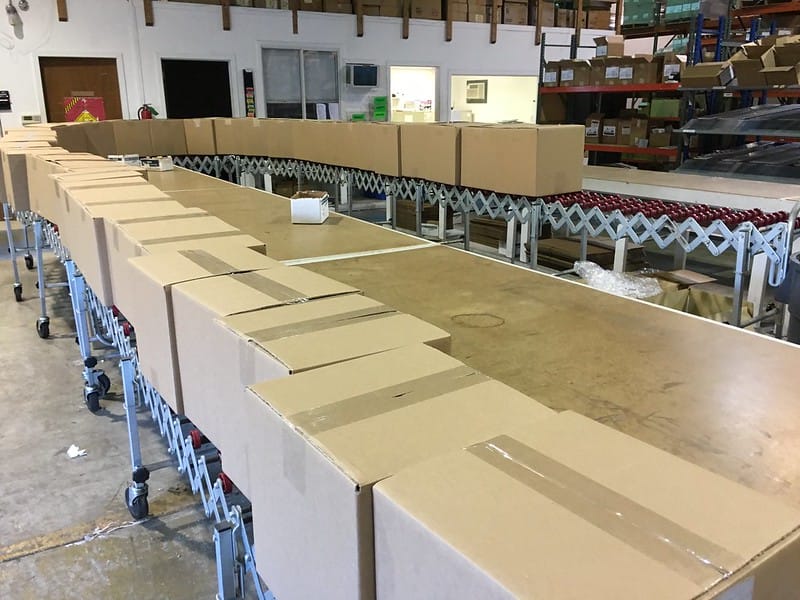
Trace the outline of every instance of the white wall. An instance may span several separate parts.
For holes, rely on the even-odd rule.
[[[514,76],[493,76],[485,77],[465,76],[453,76],[451,80],[451,106],[456,110],[469,110],[473,112],[475,122],[491,123],[495,122],[517,120],[523,122],[535,122],[537,89],[537,78],[533,77]],[[466,103],[466,81],[485,78],[488,82],[487,87],[487,104]]]
[[[438,105],[447,107],[450,75],[469,73],[477,75],[539,75],[539,47],[535,46],[533,27],[498,25],[497,44],[489,44],[489,28],[486,24],[453,23],[453,42],[444,41],[444,22],[412,20],[409,40],[402,40],[400,19],[364,17],[365,37],[357,38],[354,15],[299,13],[299,35],[292,35],[291,12],[231,7],[232,31],[222,31],[220,7],[155,1],[155,27],[144,27],[142,0],[76,0],[69,2],[69,23],[58,23],[55,13],[55,1],[41,0],[31,3],[31,9],[22,15],[25,22],[25,39],[0,38],[0,89],[8,89],[12,94],[13,112],[0,114],[4,128],[19,126],[22,113],[45,113],[38,67],[38,56],[104,56],[118,58],[124,115],[135,117],[136,108],[147,101],[163,112],[164,96],[160,65],[161,58],[220,59],[230,61],[234,115],[244,115],[241,69],[254,69],[258,116],[264,116],[259,48],[263,46],[338,50],[341,67],[346,62],[373,62],[381,65],[430,66],[439,68]],[[365,110],[370,96],[387,94],[388,68],[383,68],[380,89],[358,92],[341,87],[342,110]],[[568,44],[571,30],[547,28],[550,43]],[[547,59],[567,58],[569,48],[548,48]],[[585,31],[581,43],[590,44],[597,32]],[[11,35],[11,28],[0,25],[0,32]],[[14,41],[14,48],[7,49],[8,41]]]

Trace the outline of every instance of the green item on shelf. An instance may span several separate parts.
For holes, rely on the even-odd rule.
[[[350,120],[353,121],[366,121],[367,117],[366,113],[355,113],[351,115]]]
[[[373,98],[373,107],[376,111],[381,108],[385,109],[388,105],[388,96],[377,96]]]
[[[650,106],[650,112],[649,116],[652,118],[678,118],[680,113],[680,99],[666,98],[652,98]]]

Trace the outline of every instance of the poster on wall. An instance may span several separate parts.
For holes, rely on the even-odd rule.
[[[244,94],[246,113],[246,117],[256,117],[255,99],[253,75],[252,70],[244,69],[243,74]]]
[[[102,97],[88,96],[71,96],[64,98],[64,103],[65,117],[67,122],[82,122],[101,121],[106,119],[105,115],[104,100]]]

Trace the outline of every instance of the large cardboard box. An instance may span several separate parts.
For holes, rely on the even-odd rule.
[[[79,127],[86,128],[87,151],[101,157],[106,157],[113,154],[137,154],[141,156],[149,156],[154,154],[150,132],[150,126],[147,120],[114,120],[83,124]]]
[[[595,38],[594,39],[596,46],[596,57],[620,57],[624,56],[624,37],[616,35],[609,35]]]
[[[147,380],[153,384],[170,407],[178,414],[184,414],[183,398],[181,393],[179,367],[177,356],[172,299],[172,286],[187,281],[222,275],[276,268],[280,263],[242,245],[234,243],[215,243],[206,249],[200,240],[197,248],[137,257],[129,259],[131,277],[119,283],[125,287],[116,290],[119,298],[135,298],[135,302],[123,302],[126,307],[125,317],[135,326],[139,367]]]
[[[460,185],[461,152],[461,127],[443,124],[404,124],[400,126],[401,146],[402,177],[421,179],[454,186]]]
[[[467,187],[517,195],[542,196],[579,191],[582,187],[584,127],[580,125],[541,125],[524,127],[518,126],[469,127],[462,128],[461,184]]]
[[[651,128],[649,135],[649,147],[657,148],[658,147],[668,147],[672,146],[672,127],[670,126]]]
[[[560,85],[566,87],[578,87],[591,85],[591,63],[587,60],[562,60],[560,63]]]
[[[782,38],[778,38],[775,45],[770,52],[774,55],[775,66],[793,66],[800,62],[800,43],[777,43]]]
[[[610,29],[611,13],[609,9],[600,9],[598,10],[589,10],[586,24],[589,29]]]
[[[204,214],[199,209],[187,209],[175,201],[165,200],[101,203],[82,205],[72,200],[68,204],[60,231],[62,240],[79,269],[96,296],[107,306],[115,304],[116,300],[112,292],[105,227],[106,220],[119,223],[138,222],[159,219],[175,219]],[[135,295],[126,303],[120,303],[129,308],[137,299]]]
[[[624,117],[619,119],[617,143],[621,145],[644,147],[648,146],[648,119],[636,115],[631,117]]]
[[[468,22],[468,6],[467,2],[453,2],[448,5],[451,21],[464,22]]]
[[[351,2],[342,0],[324,0],[323,7],[325,13],[330,13],[353,14],[353,6]]]
[[[298,6],[299,10],[306,11],[323,12],[324,9],[323,0],[298,0]]]
[[[620,85],[626,82],[620,80],[620,69],[625,66],[627,59],[618,57],[612,57],[610,58],[605,58],[604,63],[605,69],[604,74],[603,85],[610,86]]]
[[[686,67],[687,59],[686,55],[679,55],[672,53],[663,53],[663,64],[661,81],[665,83],[682,81],[681,80],[683,73]]]
[[[64,148],[72,152],[88,152],[88,142],[85,127],[81,124],[62,124],[54,129],[57,140],[56,145]]]
[[[39,149],[54,148],[48,142],[10,142],[0,140],[0,153],[4,150],[8,150],[16,148],[41,148]],[[8,200],[7,194],[5,188],[5,174],[6,170],[2,164],[2,156],[0,155],[0,202],[6,203]]]
[[[184,121],[179,119],[152,119],[147,121],[150,129],[151,143],[151,150],[153,155],[185,155],[189,154],[187,146],[185,126]]]
[[[604,115],[601,113],[592,113],[587,117],[585,125],[585,143],[594,144],[600,143],[603,129]]]
[[[722,87],[726,86],[734,79],[733,70],[730,61],[723,61],[721,62],[713,62],[701,63],[694,65],[686,66],[683,72],[681,81],[682,87],[691,88],[699,88]]]
[[[61,156],[67,154],[66,150],[50,146],[42,147],[20,147],[2,146],[0,150],[0,164],[3,194],[1,200],[9,203],[13,212],[26,211],[31,210],[30,193],[30,188],[28,183],[27,156]]]
[[[702,599],[790,600],[800,588],[800,571],[796,567],[800,550],[800,515],[797,510],[573,412],[565,412],[410,468],[378,483],[373,489],[377,597],[388,600],[404,598],[562,598],[679,600]]]
[[[399,176],[401,168],[400,161],[400,125],[391,123],[350,123],[346,125],[350,128],[349,147],[341,150],[353,158],[349,166],[389,176]]]
[[[605,84],[605,77],[606,67],[605,63],[606,59],[602,58],[595,58],[590,60],[591,70],[591,74],[590,85],[595,86],[601,86]]]
[[[543,87],[559,87],[559,78],[561,65],[561,61],[548,61],[545,66],[541,81]]]
[[[293,600],[313,598],[374,599],[372,485],[409,466],[434,456],[492,436],[513,425],[525,425],[554,415],[552,411],[522,394],[471,369],[451,357],[424,346],[414,345],[251,387],[247,398],[250,424],[260,434],[252,437],[247,452],[256,554],[260,573],[278,599]],[[448,597],[417,594],[419,598]]]
[[[487,0],[468,0],[468,18],[469,22],[486,23],[490,22],[490,8]]]
[[[442,20],[442,0],[411,0],[411,18]]]
[[[205,214],[201,209],[190,209],[196,213],[185,218],[150,220],[141,222],[118,223],[111,221],[104,221],[112,296],[116,289],[125,289],[124,281],[129,279],[131,269],[128,259],[157,252],[191,248],[198,242],[211,239],[240,237],[242,233],[236,228],[216,217]],[[124,314],[126,310],[125,302],[131,303],[131,299],[121,298],[119,303],[114,297],[114,302]]]
[[[181,383],[186,413],[223,453],[223,467],[241,489],[251,491],[246,458],[247,439],[260,434],[257,430],[243,435],[241,423],[250,422],[242,413],[245,405],[244,388],[256,382],[270,380],[417,343],[428,343],[444,350],[449,350],[449,334],[429,324],[355,293],[352,288],[296,267],[285,267],[265,272],[269,279],[234,275],[219,281],[190,282],[173,287],[173,304]],[[236,303],[216,294],[246,287],[255,280],[291,289],[278,294],[254,288],[240,292]],[[293,301],[292,294],[314,300],[302,302]],[[223,422],[218,418],[221,409],[230,417]],[[261,310],[249,309],[260,304]],[[194,314],[192,322],[185,319]]]
[[[251,118],[232,119],[228,118],[214,118],[214,126],[216,149],[218,154],[229,154],[253,156],[266,156],[267,120]]]
[[[730,59],[737,86],[747,88],[759,88],[767,85],[766,79],[762,69],[775,66],[775,57],[773,52],[757,44],[744,44],[740,51],[736,52]]]
[[[295,127],[300,121],[293,119],[267,119],[263,121],[263,126],[266,127],[262,141],[264,148],[264,155],[268,157],[277,158],[295,158]]]
[[[214,130],[214,118],[199,118],[197,119],[184,119],[184,132],[186,140],[187,154],[191,155],[208,156],[212,156],[217,154]]]
[[[619,77],[620,83],[630,85],[653,84],[659,82],[663,66],[660,57],[654,58],[650,56],[633,56],[624,58],[623,63],[620,67]]]
[[[605,118],[602,123],[600,143],[604,144],[618,144],[619,122],[618,118]]]
[[[527,2],[512,2],[507,0],[503,2],[503,24],[525,25],[529,25],[529,8]]]
[[[783,66],[767,67],[761,70],[765,78],[767,84],[771,86],[778,85],[796,85],[800,84],[800,63],[790,66]]]

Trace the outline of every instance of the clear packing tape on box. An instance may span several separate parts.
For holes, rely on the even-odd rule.
[[[591,287],[621,296],[639,299],[650,298],[662,293],[662,289],[658,281],[652,278],[640,277],[628,274],[605,270],[595,263],[587,261],[577,261],[574,266],[576,273]]]

